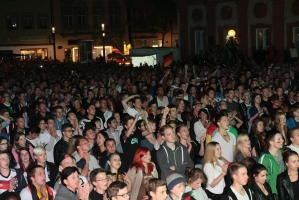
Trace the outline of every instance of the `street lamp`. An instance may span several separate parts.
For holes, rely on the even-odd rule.
[[[54,60],[56,60],[56,49],[55,36],[55,27],[52,27],[52,33],[53,43],[53,47],[54,53],[53,51],[54,55]]]
[[[103,24],[105,23],[101,24],[103,34],[102,32],[103,49],[103,53],[104,63],[106,61],[105,56],[105,24]]]
[[[230,53],[230,57],[232,61],[233,60],[234,52],[236,49],[239,43],[239,39],[240,38],[236,37],[236,33],[235,30],[232,29],[228,31],[228,34],[225,39],[226,41],[226,46],[227,46]]]

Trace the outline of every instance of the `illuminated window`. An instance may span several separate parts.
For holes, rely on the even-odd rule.
[[[261,46],[262,46],[263,50],[264,49],[271,43],[270,33],[268,28],[264,28],[262,29],[256,29],[256,46],[257,48]]]

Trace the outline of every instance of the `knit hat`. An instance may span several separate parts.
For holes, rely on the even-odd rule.
[[[170,191],[178,184],[184,182],[186,182],[185,178],[181,175],[177,173],[172,173],[168,175],[166,179],[168,190]]]

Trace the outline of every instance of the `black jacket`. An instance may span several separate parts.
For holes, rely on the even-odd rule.
[[[58,160],[59,156],[65,153],[67,153],[68,147],[69,147],[69,143],[64,140],[63,137],[55,144],[54,149],[54,157],[55,163],[58,167],[60,163],[58,163]]]
[[[264,186],[268,193],[269,193],[268,198],[264,193],[259,187],[254,180],[250,187],[252,194],[255,200],[268,200],[270,198],[271,200],[275,200],[275,196],[272,193],[272,191],[270,186],[266,181],[264,185]]]
[[[220,200],[238,200],[236,196],[233,191],[232,191],[230,186],[226,186]],[[254,200],[254,198],[252,194],[251,190],[246,187],[244,187],[245,190],[249,198],[249,200]]]
[[[278,175],[277,178],[277,185],[278,199],[281,200],[295,200],[294,197],[294,191],[292,187],[291,181],[289,177],[288,172],[286,169],[285,171]],[[299,180],[299,175],[298,178]],[[299,191],[295,191],[298,192],[299,192]],[[298,186],[299,188],[299,185]]]

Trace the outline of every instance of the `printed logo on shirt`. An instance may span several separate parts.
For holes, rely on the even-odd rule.
[[[131,143],[132,144],[138,143],[138,139],[136,138],[132,138]]]

